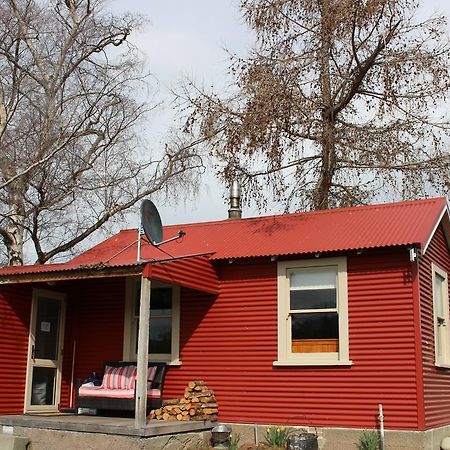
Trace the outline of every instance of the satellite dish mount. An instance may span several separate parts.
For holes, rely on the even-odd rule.
[[[140,214],[140,225],[138,228],[138,254],[137,259],[140,260],[141,237],[144,233],[149,243],[157,248],[161,245],[183,237],[186,233],[184,231],[180,230],[177,235],[169,239],[163,240],[163,229],[160,215],[156,207],[152,201],[146,199],[141,203]]]

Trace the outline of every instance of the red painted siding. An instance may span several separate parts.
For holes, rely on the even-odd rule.
[[[412,276],[407,250],[373,251],[358,255],[348,255],[349,325],[351,367],[273,367],[277,352],[277,296],[276,263],[265,260],[217,264],[221,290],[217,297],[182,288],[181,315],[181,367],[170,367],[166,381],[165,398],[180,396],[187,382],[201,377],[215,390],[220,406],[220,419],[228,422],[275,423],[346,427],[375,427],[379,403],[383,403],[386,429],[416,429],[420,427],[418,409]],[[93,370],[101,371],[103,361],[122,359],[125,278],[99,279],[57,284],[57,290],[68,294],[61,408],[68,407],[73,345],[76,340],[75,378],[84,378]],[[0,342],[2,369],[4,359],[15,357],[7,367],[11,372],[0,370],[0,412],[5,413],[22,412],[23,401],[31,288],[3,286],[2,291],[9,301],[0,298],[1,317]]]
[[[0,414],[15,414],[23,412],[27,362],[28,342],[30,317],[31,303],[31,290],[29,286],[3,286],[0,293]]]
[[[66,283],[59,288],[67,293],[68,297],[66,318],[65,349],[64,353],[61,407],[65,408],[69,406],[70,402],[69,398],[74,341],[76,341],[74,379],[80,378],[84,379],[94,370],[101,373],[105,360],[122,360],[123,350],[124,316],[125,296],[125,278],[107,278],[103,279],[80,280],[76,282]]]
[[[427,429],[450,424],[450,369],[442,369],[435,366],[434,330],[433,307],[432,280],[432,274],[431,263],[433,262],[450,274],[450,257],[447,242],[442,230],[439,226],[425,254],[420,260],[419,279],[420,277],[420,292],[422,343],[424,387],[425,425]]]
[[[322,426],[357,427],[375,427],[379,402],[383,403],[385,415],[385,427],[392,429],[417,429],[418,425],[415,366],[414,318],[411,276],[407,250],[404,248],[387,253],[377,252],[348,257],[350,358],[354,361],[352,367],[272,367],[277,355],[277,298],[276,263],[253,261],[219,265],[220,293],[216,299],[189,291],[183,291],[181,310],[181,367],[169,369],[165,393],[167,397],[179,396],[188,380],[202,378],[215,391],[219,402],[220,420],[232,422],[301,424]]]

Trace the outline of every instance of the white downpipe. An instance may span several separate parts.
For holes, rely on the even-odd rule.
[[[378,415],[379,421],[380,441],[380,450],[384,450],[385,446],[384,426],[384,422],[383,407],[381,403],[379,405],[379,417]]]
[[[141,216],[139,216],[138,230],[137,245],[137,262],[140,262],[141,258],[141,247],[142,223]]]
[[[70,402],[69,406],[71,410],[73,406],[73,399],[74,379],[74,372],[75,360],[76,344],[76,340],[74,340],[73,345],[72,363],[71,374],[70,394]]]

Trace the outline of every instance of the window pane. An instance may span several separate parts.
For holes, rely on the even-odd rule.
[[[150,315],[153,316],[167,315],[171,315],[172,311],[172,288],[156,288],[151,290],[150,311]]]
[[[338,338],[338,313],[308,313],[304,314],[292,314],[292,339],[319,339]]]
[[[290,310],[315,309],[337,308],[337,304],[336,289],[337,267],[326,267],[324,268],[317,268],[305,269],[294,271],[290,274]]]
[[[150,315],[170,315],[172,307],[172,290],[169,286],[168,288],[151,288],[150,307]],[[140,302],[140,283],[137,283],[135,291],[135,309],[134,313],[137,318],[139,316]]]
[[[171,317],[166,318],[164,317],[150,318],[149,329],[149,353],[155,354],[171,354],[172,321]],[[138,332],[139,322],[137,319],[137,326],[135,347],[136,355],[138,350]]]
[[[310,290],[315,289],[329,289],[336,288],[336,283],[337,271],[336,267],[326,267],[322,268],[300,269],[297,271],[291,273],[290,278],[290,282],[291,290],[302,289]]]
[[[171,318],[155,318],[150,320],[150,330],[149,349],[149,353],[155,354],[171,354],[171,350],[172,322]]]
[[[312,314],[308,313],[306,314],[294,314],[292,317],[292,334],[291,351],[294,353],[320,353],[339,352],[338,323],[338,317],[337,313],[316,313]]]
[[[445,281],[445,279],[437,273],[435,273],[434,294],[435,307],[436,311],[436,316],[439,317],[443,317],[443,304],[442,293],[443,285]]]
[[[154,354],[171,354],[172,328],[172,288],[168,287],[162,288],[151,288],[150,307],[149,338],[149,353]],[[136,293],[135,302],[135,317],[139,318],[140,293],[140,285],[137,281],[135,292]],[[139,319],[136,319],[136,354],[137,350]]]
[[[290,310],[315,309],[336,308],[336,289],[315,289],[311,290],[294,290],[290,292]]]

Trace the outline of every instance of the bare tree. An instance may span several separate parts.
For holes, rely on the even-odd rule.
[[[154,107],[144,102],[148,87],[143,65],[138,53],[127,41],[131,32],[142,25],[142,18],[129,15],[118,17],[109,13],[103,0],[0,0],[0,233],[6,248],[10,265],[22,264],[24,243],[27,239],[32,243],[39,263],[43,263],[69,251],[109,221],[122,218],[122,214],[144,196],[181,187],[192,186],[202,162],[195,152],[195,145],[168,144],[166,148],[153,157],[143,150],[142,129],[147,112]]]
[[[239,176],[251,189],[250,195],[260,200],[269,187],[277,200],[284,202],[286,209],[320,209],[365,203],[377,198],[407,198],[435,193],[448,193],[450,160],[449,121],[445,106],[449,90],[449,63],[450,51],[445,18],[436,16],[422,21],[414,18],[419,4],[413,0],[240,0],[245,19],[257,36],[257,44],[246,59],[231,56],[230,72],[234,80],[228,95],[200,89],[193,83],[187,83],[179,98],[193,111],[187,121],[186,130],[208,138],[211,151],[219,160],[219,172],[226,180]]]

